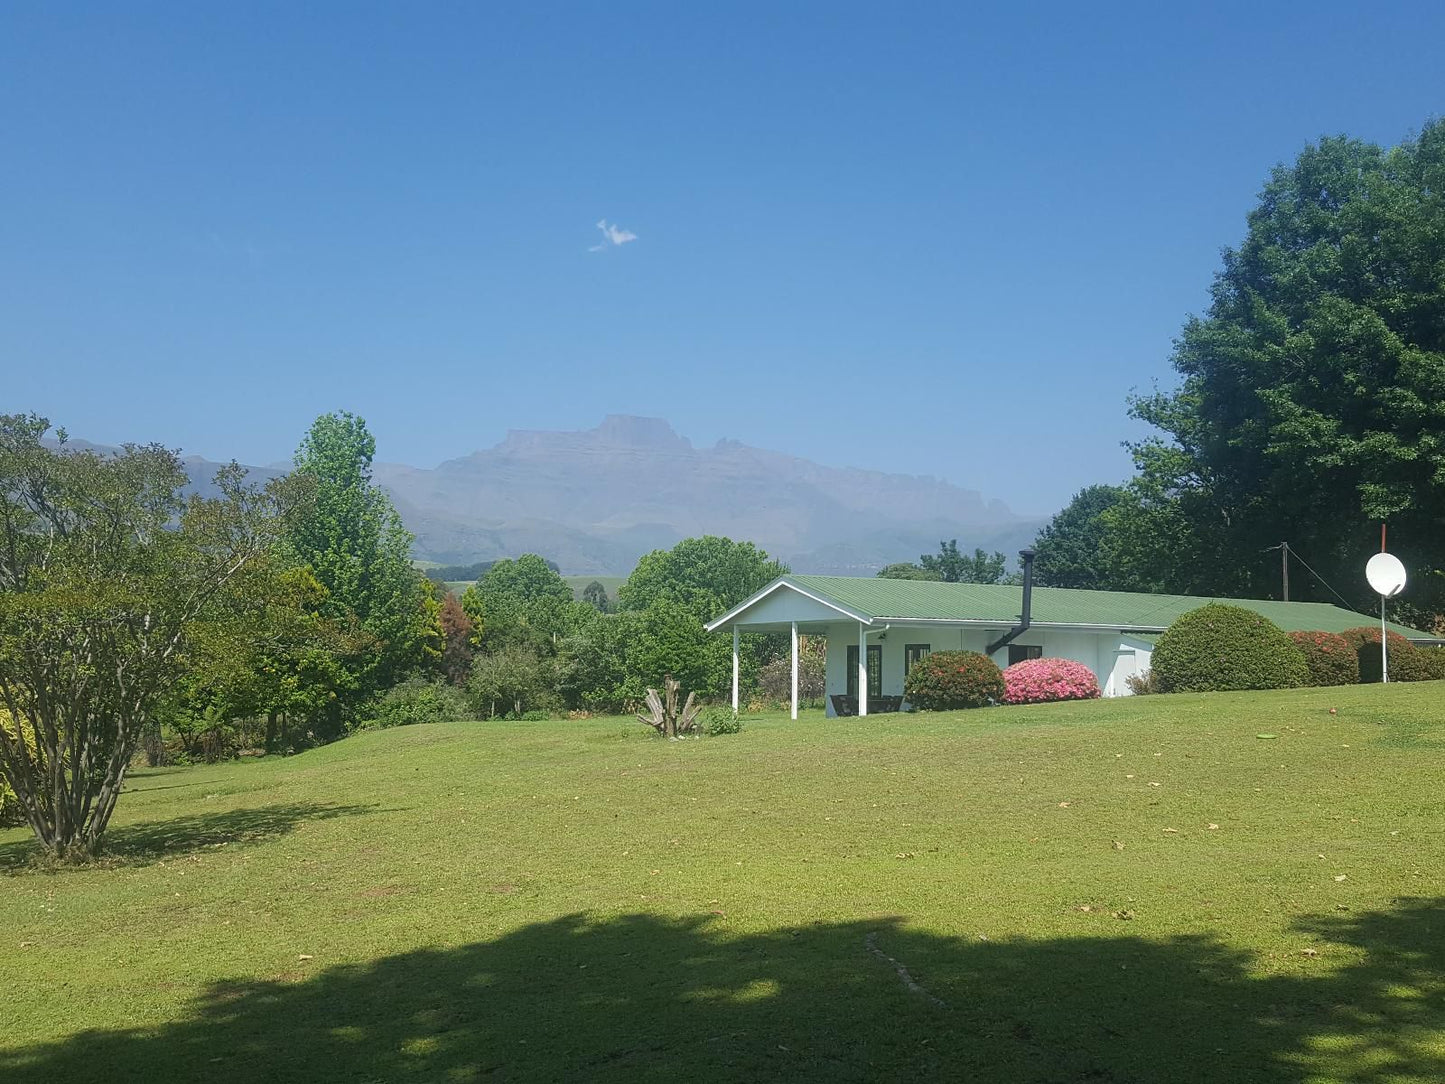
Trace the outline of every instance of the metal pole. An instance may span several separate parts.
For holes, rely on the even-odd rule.
[[[733,629],[732,660],[732,709],[735,716],[739,713],[739,674],[740,670],[739,659],[739,631],[736,624]]]
[[[858,625],[859,633],[858,690],[858,715],[862,717],[867,715],[868,701],[867,645],[865,625],[860,621]]]
[[[1288,542],[1281,542],[1281,555],[1283,590],[1283,601],[1290,602],[1289,568],[1288,564],[1289,546]]]
[[[797,621],[791,623],[791,719],[796,720],[798,716],[799,670],[799,647]]]
[[[1388,683],[1387,629],[1386,624],[1386,603],[1385,596],[1381,595],[1381,621],[1382,643],[1382,683]]]

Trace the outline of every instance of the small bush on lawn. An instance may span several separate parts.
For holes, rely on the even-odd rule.
[[[1284,632],[1263,616],[1242,607],[1212,603],[1182,615],[1160,637],[1152,654],[1151,668],[1163,692],[1247,690],[1301,687],[1308,681],[1308,668],[1303,652]]]
[[[25,817],[17,795],[10,787],[2,771],[0,773],[0,827],[7,827],[24,823]],[[27,749],[33,756],[35,749],[34,735],[28,727],[18,726],[5,708],[0,707],[0,726],[13,741],[18,735],[23,734]]]
[[[1005,686],[1002,671],[989,657],[976,652],[938,650],[913,665],[905,681],[905,698],[912,707],[919,710],[946,710],[980,707],[1003,701]]]
[[[1097,679],[1091,670],[1082,663],[1060,658],[1041,658],[1014,663],[1003,671],[1005,685],[1004,702],[1011,704],[1025,704],[1100,698],[1101,694]]]
[[[704,709],[699,719],[699,728],[705,733],[711,736],[719,736],[740,733],[743,727],[740,717],[734,714],[730,707],[712,706]]]
[[[1309,685],[1318,687],[1356,684],[1361,679],[1357,647],[1343,636],[1326,632],[1308,631],[1289,633],[1290,637],[1304,654],[1309,674]]]
[[[1417,648],[1423,660],[1425,670],[1428,675],[1428,680],[1445,680],[1445,647]]]
[[[374,719],[369,725],[380,729],[403,725],[460,720],[472,717],[473,713],[466,697],[462,692],[446,682],[414,677],[402,682],[386,692],[376,706]]]
[[[1403,636],[1391,630],[1387,639],[1389,680],[1407,682],[1433,680],[1432,662],[1423,651]],[[1357,653],[1360,683],[1379,683],[1382,677],[1382,663],[1380,645],[1381,628],[1367,626],[1348,630],[1341,634]]]
[[[1152,669],[1126,676],[1125,683],[1131,694],[1138,696],[1155,694],[1160,692],[1157,679]]]

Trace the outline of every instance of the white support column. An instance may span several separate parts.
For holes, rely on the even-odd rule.
[[[867,708],[868,694],[867,650],[866,631],[864,623],[860,621],[858,626],[859,630],[858,685],[858,713],[860,717],[868,714]]]
[[[739,713],[739,634],[738,627],[734,624],[732,646],[732,709],[735,716]]]
[[[795,721],[798,717],[799,669],[799,647],[797,621],[792,621],[791,626],[791,718]]]

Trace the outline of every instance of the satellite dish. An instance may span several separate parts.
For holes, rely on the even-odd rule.
[[[1399,559],[1392,554],[1381,552],[1371,557],[1366,566],[1366,577],[1372,589],[1385,598],[1391,598],[1399,594],[1405,587],[1407,578],[1405,568]]]

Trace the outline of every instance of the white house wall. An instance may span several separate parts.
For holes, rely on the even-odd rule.
[[[1112,631],[1042,629],[1034,627],[1013,642],[1019,646],[1039,646],[1046,657],[1063,658],[1083,663],[1095,674],[1104,696],[1130,695],[1125,679],[1127,675],[1149,669],[1150,643]],[[886,696],[902,696],[905,645],[928,644],[931,651],[962,650],[981,652],[1007,630],[949,626],[910,626],[894,623],[880,640],[878,631],[870,631],[866,643],[882,647],[882,693]],[[857,622],[836,622],[827,627],[826,690],[828,695],[845,693],[848,686],[847,649],[859,643]],[[1003,647],[991,657],[1002,668],[1008,665],[1008,646]],[[835,714],[829,698],[826,712]]]

